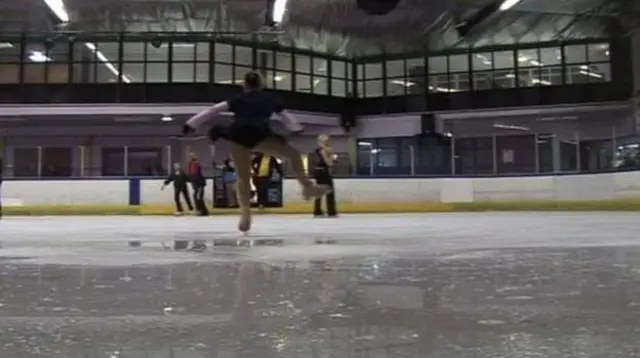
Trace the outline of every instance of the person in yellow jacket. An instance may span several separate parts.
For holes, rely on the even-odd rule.
[[[251,164],[253,175],[253,183],[256,189],[256,194],[258,207],[261,211],[267,206],[268,200],[268,190],[270,182],[274,172],[274,169],[282,178],[283,174],[282,167],[275,157],[266,155],[262,153],[254,153]]]

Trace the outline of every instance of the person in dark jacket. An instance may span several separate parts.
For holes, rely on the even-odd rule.
[[[199,162],[197,156],[193,153],[191,153],[190,158],[188,169],[188,173],[194,192],[193,196],[195,208],[200,216],[209,216],[209,211],[206,204],[204,200],[204,193],[206,185],[206,179],[202,172],[202,167]]]
[[[310,174],[315,180],[317,184],[326,185],[333,189],[326,197],[326,207],[328,217],[337,217],[336,201],[332,171],[334,162],[333,153],[331,148],[329,135],[324,134],[318,135],[318,145],[311,157]],[[320,217],[324,216],[322,208],[322,198],[317,198],[314,203],[314,217]]]
[[[174,163],[173,171],[169,175],[162,185],[161,190],[164,190],[165,187],[173,182],[174,192],[174,198],[176,207],[176,211],[175,215],[182,215],[184,212],[183,207],[181,203],[180,196],[182,195],[187,205],[190,212],[193,212],[194,209],[190,199],[188,187],[189,177],[185,171],[181,169],[180,163]]]
[[[258,208],[262,210],[265,208],[268,202],[268,191],[270,182],[274,172],[274,169],[282,178],[283,174],[281,165],[274,157],[266,155],[262,153],[255,153],[252,159],[251,164],[253,175],[253,183],[256,188]]]

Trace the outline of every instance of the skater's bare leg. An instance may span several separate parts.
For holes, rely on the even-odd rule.
[[[240,208],[240,220],[238,225],[238,229],[243,232],[249,231],[251,227],[251,207],[250,203],[251,193],[251,187],[250,183],[251,177],[251,154],[248,149],[238,144],[232,143],[231,150],[231,155],[236,167],[237,185],[237,194],[238,204]]]
[[[287,143],[277,138],[267,138],[258,145],[255,149],[256,150],[275,157],[280,157],[291,163],[296,179],[302,188],[303,197],[308,200],[323,196],[329,193],[332,190],[327,186],[316,186],[308,177],[305,171],[301,155],[302,153]]]

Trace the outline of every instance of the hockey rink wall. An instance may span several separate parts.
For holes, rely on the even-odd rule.
[[[472,178],[355,178],[335,179],[336,191],[340,212],[417,212],[473,210],[640,210],[640,171],[578,175]],[[30,215],[79,214],[169,214],[173,212],[173,190],[169,187],[161,191],[162,179],[151,179],[129,178],[125,179],[26,180],[8,179],[3,184],[2,195],[6,213]],[[311,213],[311,203],[302,202],[296,181],[286,179],[283,186],[284,208],[272,210],[285,213]],[[207,185],[207,198],[212,199],[212,180]]]

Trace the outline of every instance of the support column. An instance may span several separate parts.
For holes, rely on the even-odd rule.
[[[561,150],[560,141],[557,135],[558,134],[554,134],[551,139],[552,153],[553,173],[557,173],[561,172]]]

